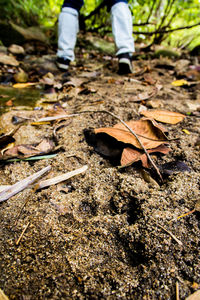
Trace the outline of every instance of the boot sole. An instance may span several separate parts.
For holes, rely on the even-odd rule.
[[[64,70],[68,70],[69,69],[69,65],[66,65],[58,62],[56,63],[58,67],[59,68]]]

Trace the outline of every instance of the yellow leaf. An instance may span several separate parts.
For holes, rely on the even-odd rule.
[[[31,125],[37,125],[35,126],[40,125],[47,125],[51,124],[51,123],[47,121],[42,121],[44,122],[32,122]]]
[[[191,133],[186,129],[182,129],[183,132],[189,135]]]
[[[178,86],[177,87],[179,86],[188,85],[188,81],[187,81],[183,79],[179,80],[177,80],[172,82],[171,84],[174,86]]]
[[[12,86],[15,88],[20,88],[18,89],[22,88],[20,89],[25,88],[38,84],[39,83],[34,83],[28,82],[26,83],[17,83]]]

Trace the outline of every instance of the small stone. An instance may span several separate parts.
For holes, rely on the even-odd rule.
[[[5,65],[18,66],[19,64],[19,63],[14,57],[10,55],[9,55],[4,54],[0,55],[0,63],[4,64]]]
[[[26,83],[28,80],[28,76],[26,72],[22,69],[20,68],[18,73],[14,74],[14,76],[13,76],[16,82],[19,83]]]
[[[13,45],[9,46],[8,50],[13,54],[25,54],[24,48],[21,46],[15,44],[11,44]]]

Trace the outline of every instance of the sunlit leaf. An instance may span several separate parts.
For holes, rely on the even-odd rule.
[[[162,130],[160,126],[155,122],[154,123],[150,120],[147,119],[143,120],[144,119],[137,121],[130,121],[125,123],[139,136],[139,137],[145,148],[148,149],[154,148],[162,144],[164,142],[162,141],[167,141],[166,137],[164,133],[164,129]],[[105,133],[113,137],[117,140],[124,143],[133,145],[137,148],[142,149],[142,148],[137,139],[123,124],[116,124],[114,127],[110,128],[101,128],[95,129],[95,134],[101,133]]]
[[[182,80],[177,80],[172,82],[171,84],[174,86],[179,87],[179,86],[188,85],[189,84],[187,80],[181,79]]]
[[[183,132],[189,135],[191,133],[186,129],[182,129]]]
[[[148,118],[152,118],[156,120],[157,121],[164,123],[171,124],[176,124],[182,121],[186,116],[182,114],[177,112],[173,112],[165,110],[146,110],[139,112],[143,115]]]
[[[37,85],[39,83],[34,83],[28,82],[26,83],[17,83],[13,85],[13,88],[24,89],[22,88],[27,88],[31,86]]]

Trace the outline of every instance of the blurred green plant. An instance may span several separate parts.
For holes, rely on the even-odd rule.
[[[62,4],[62,0],[8,0],[10,1],[5,0],[1,0],[1,4],[0,17],[1,22],[8,22],[11,20],[17,24],[23,26],[31,26],[42,25],[48,27],[53,26],[56,21]]]
[[[133,15],[134,24],[133,31],[136,40],[140,41],[144,41],[149,44],[158,44],[163,43],[171,46],[186,47],[193,48],[200,44],[200,25],[195,26],[200,23],[200,0],[129,0],[129,5]],[[63,0],[1,0],[0,21],[7,23],[11,20],[15,23],[24,27],[37,25],[48,28],[54,26],[57,20],[62,4]],[[103,35],[111,31],[111,27],[109,13],[103,4],[104,0],[85,0],[85,3],[81,10],[81,28],[92,31],[98,32]]]

